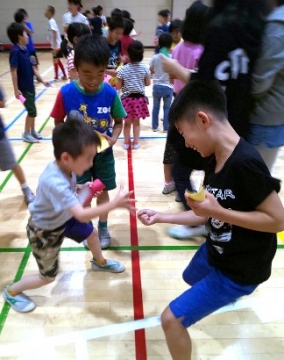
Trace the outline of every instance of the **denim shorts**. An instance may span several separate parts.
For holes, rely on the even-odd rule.
[[[183,280],[192,286],[168,305],[176,318],[182,317],[182,323],[184,327],[188,327],[222,307],[235,302],[239,298],[245,295],[249,295],[256,289],[258,285],[241,285],[236,283],[226,276],[219,270],[208,264],[206,242],[200,246],[200,247],[183,273]]]

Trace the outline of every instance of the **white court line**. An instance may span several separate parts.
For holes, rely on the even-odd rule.
[[[41,76],[44,76],[48,73],[53,69],[53,66],[50,67],[42,73],[41,72]],[[8,100],[5,104],[6,106],[10,104],[17,99],[13,96],[12,98]]]
[[[76,354],[79,349],[86,353],[86,348],[83,350],[83,341],[100,338],[102,337],[125,333],[131,331],[158,326],[160,325],[160,316],[134,321],[118,324],[110,325],[98,328],[89,329],[89,330],[76,331],[60,335],[49,337],[49,338],[38,336],[35,342],[21,342],[0,346],[0,357],[6,357],[32,353],[49,349],[58,346],[62,346],[78,342],[76,343]],[[80,360],[82,359],[80,354]]]
[[[102,327],[85,330],[77,331],[50,337],[38,336],[36,342],[27,342],[13,343],[6,345],[0,346],[0,357],[6,357],[32,353],[45,351],[53,351],[54,355],[54,347],[61,346],[74,343],[77,355],[75,359],[82,360],[88,359],[87,340],[95,339],[124,333],[132,331],[160,326],[161,322],[159,316],[140,320],[127,322],[119,324],[115,324]],[[271,295],[254,298],[245,298],[238,301],[234,304],[226,306],[216,311],[212,315],[248,308],[254,311],[262,322],[270,322],[279,319],[284,301],[284,295],[271,297]],[[266,308],[269,302],[269,310]]]

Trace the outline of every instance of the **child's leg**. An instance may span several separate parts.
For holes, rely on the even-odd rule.
[[[122,146],[126,149],[128,149],[130,143],[130,139],[131,123],[131,119],[126,118],[124,121],[123,134],[124,132],[124,146]]]
[[[159,118],[158,120],[160,105],[161,95],[159,91],[159,87],[158,85],[154,85],[153,88],[153,101],[152,120],[152,130],[157,132],[159,124]]]
[[[50,283],[54,281],[54,278],[43,278],[38,274],[33,274],[35,275],[30,275],[22,278],[22,279],[17,282],[12,284],[8,289],[8,293],[11,294],[15,294],[15,295],[25,291],[28,290],[39,288]]]
[[[63,75],[63,80],[67,80],[67,78],[64,66],[60,59],[56,59],[58,60],[57,63],[61,70]]]
[[[25,132],[27,133],[31,133],[31,130],[35,128],[35,118],[28,115],[26,116],[25,125]]]
[[[199,249],[184,272],[183,276],[187,283],[192,284],[192,287],[187,290],[178,297],[172,301],[162,314],[161,319],[162,325],[166,338],[170,353],[174,359],[191,359],[191,340],[186,330],[186,328],[224,306],[234,302],[239,298],[245,295],[249,295],[256,289],[257,285],[252,285],[246,286],[235,283],[216,268],[208,264],[207,255],[206,244],[203,244]]]
[[[164,92],[163,101],[164,105],[163,108],[164,112],[163,125],[163,131],[168,131],[169,125],[168,117],[169,111],[172,101],[173,92],[171,88],[165,87],[166,88]]]
[[[164,168],[164,175],[165,183],[169,183],[173,181],[172,174],[172,164],[163,164]]]
[[[187,328],[182,325],[180,319],[177,319],[172,312],[169,306],[163,311],[161,316],[162,320],[162,326],[165,336],[168,348],[170,352],[172,359],[179,360],[185,359],[190,360],[192,351],[192,342]]]
[[[93,260],[91,261],[92,265],[92,269],[96,271],[107,271],[116,273],[123,272],[125,269],[124,265],[120,262],[116,260],[110,259],[105,259],[102,254],[101,248],[101,244],[96,230],[95,229],[87,239],[88,247],[92,253],[93,257]]]
[[[12,170],[15,176],[19,182],[23,193],[24,194],[24,198],[27,205],[34,201],[35,200],[35,196],[32,191],[27,184],[25,176],[21,167],[18,163],[16,166],[12,168]]]
[[[25,125],[25,129],[23,135],[23,140],[27,142],[32,143],[38,142],[38,139],[41,139],[42,137],[40,134],[35,131],[35,119],[37,115],[37,113],[35,105],[35,91],[31,92],[29,92],[25,91],[23,94],[26,99],[24,105],[28,113],[26,118]]]
[[[3,294],[5,301],[11,305],[16,311],[23,312],[27,312],[32,310],[35,308],[35,304],[29,297],[22,293],[23,291],[38,288],[53,282],[57,274],[58,268],[58,260],[59,252],[63,239],[62,235],[64,228],[59,229],[51,231],[44,231],[36,227],[30,218],[27,225],[27,233],[32,251],[37,263],[40,274],[27,276],[15,283],[5,289]]]
[[[134,119],[132,120],[133,128],[134,145],[135,148],[135,145],[139,145],[140,128],[140,119]]]
[[[175,190],[175,184],[172,175],[172,165],[174,161],[176,154],[175,150],[171,144],[167,139],[165,147],[163,162],[164,174],[164,187],[162,191],[163,194],[168,194]]]
[[[58,59],[57,59],[53,57],[54,73],[54,79],[56,79],[57,81],[58,77]]]

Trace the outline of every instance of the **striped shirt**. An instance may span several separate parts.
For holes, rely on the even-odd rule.
[[[67,58],[67,63],[68,75],[69,80],[70,78],[70,71],[75,68],[74,63],[74,50],[72,49],[68,55]]]
[[[144,63],[140,62],[138,63],[130,63],[122,66],[118,72],[117,77],[118,78],[123,80],[122,85],[122,94],[121,98],[126,97],[133,93],[137,93],[145,95],[145,79],[150,76],[150,72],[147,66]]]

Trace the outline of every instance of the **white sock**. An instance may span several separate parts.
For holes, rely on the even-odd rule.
[[[26,182],[21,184],[20,185],[22,189],[28,188],[28,183]]]

